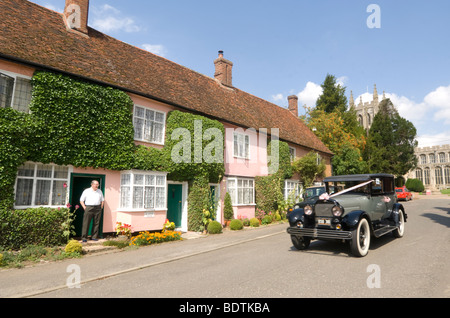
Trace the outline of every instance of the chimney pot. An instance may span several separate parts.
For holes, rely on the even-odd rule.
[[[290,95],[292,96],[288,96],[288,100],[289,104],[288,108],[291,113],[296,117],[298,117],[298,96],[294,95]]]

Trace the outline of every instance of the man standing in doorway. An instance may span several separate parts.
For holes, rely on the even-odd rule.
[[[82,241],[87,243],[87,238],[90,224],[92,219],[94,220],[93,224],[92,233],[92,240],[97,241],[99,236],[99,227],[101,218],[102,210],[104,206],[104,197],[102,192],[99,188],[99,182],[94,179],[91,183],[91,187],[85,190],[84,191],[80,199],[80,203],[85,211],[83,220],[82,231]]]

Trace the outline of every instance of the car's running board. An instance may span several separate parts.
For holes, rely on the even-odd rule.
[[[395,226],[387,226],[383,227],[374,231],[374,235],[377,239],[378,238],[384,235],[397,229],[397,227]]]

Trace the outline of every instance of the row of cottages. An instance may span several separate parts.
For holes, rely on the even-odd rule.
[[[65,13],[59,13],[24,0],[0,0],[0,107],[13,108],[20,112],[29,112],[32,88],[30,82],[36,71],[49,71],[92,83],[119,89],[130,97],[134,104],[133,119],[135,144],[158,148],[164,147],[166,118],[169,112],[176,110],[198,114],[221,122],[225,128],[225,172],[219,183],[209,185],[220,199],[217,208],[217,220],[223,222],[224,197],[227,191],[231,193],[235,218],[239,215],[249,217],[255,216],[255,177],[267,175],[267,143],[260,140],[261,128],[266,128],[269,136],[272,128],[278,128],[280,140],[288,143],[293,157],[300,157],[311,151],[315,151],[325,160],[327,167],[326,174],[331,175],[331,152],[298,118],[298,103],[295,97],[289,98],[289,109],[285,109],[236,88],[232,82],[232,63],[223,57],[223,52],[219,51],[219,57],[214,60],[215,70],[214,77],[205,76],[161,57],[110,37],[88,26],[89,0],[66,0]],[[82,190],[88,187],[93,179],[99,180],[106,199],[102,224],[104,234],[113,232],[117,221],[131,224],[134,231],[160,230],[167,216],[175,221],[182,231],[187,231],[189,182],[168,180],[167,173],[159,171],[118,171],[99,168],[82,168],[70,165],[64,166],[34,162],[27,162],[19,168],[15,186],[15,209],[21,209],[40,206],[63,207],[69,202],[75,205]],[[298,176],[286,181],[286,189],[293,189],[299,185]],[[249,128],[256,128],[256,135],[252,135]],[[146,131],[151,128],[153,132],[150,138]]]

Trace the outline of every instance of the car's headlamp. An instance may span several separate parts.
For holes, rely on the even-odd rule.
[[[341,216],[343,212],[341,208],[338,206],[334,206],[332,209],[332,213],[335,217],[339,217]]]
[[[311,206],[309,205],[308,205],[304,207],[304,213],[309,216],[310,215],[313,213],[313,210]]]

